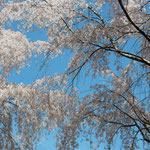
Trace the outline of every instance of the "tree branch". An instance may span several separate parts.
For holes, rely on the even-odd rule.
[[[141,33],[143,37],[145,37],[150,43],[150,36],[149,36],[136,25],[132,20],[126,10],[123,5],[122,0],[118,0],[119,4],[121,7],[125,15],[128,20],[139,32],[140,33]]]

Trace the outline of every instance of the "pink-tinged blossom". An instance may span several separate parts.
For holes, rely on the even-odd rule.
[[[0,140],[0,149],[33,149],[39,140],[44,136],[43,130],[49,133],[56,128],[57,149],[62,150],[71,150],[79,147],[78,139],[81,135],[83,140],[90,141],[91,148],[96,148],[105,141],[106,145],[105,149],[110,149],[116,136],[120,139],[122,147],[126,150],[133,149],[140,149],[138,141],[142,137],[145,145],[145,149],[149,147],[145,143],[150,143],[150,120],[149,116],[150,112],[149,94],[150,72],[149,74],[150,64],[150,55],[149,46],[150,38],[149,29],[150,25],[149,12],[149,2],[144,0],[131,0],[127,1],[117,0],[97,0],[89,2],[85,0],[35,0],[37,1],[29,0],[25,1],[9,1],[1,3],[0,20],[1,27],[0,30],[0,69],[1,73],[0,80],[0,113],[1,119],[0,130],[2,137]],[[29,85],[9,83],[6,78],[14,68],[18,73],[27,63],[30,64],[31,53],[36,57],[42,54],[46,62],[50,59],[54,59],[59,56],[69,52],[71,55],[69,62],[64,73],[60,74],[57,73],[51,77],[47,76],[37,80]],[[31,35],[34,28],[46,30],[47,41],[29,39],[24,35],[30,31]],[[81,90],[83,86],[82,82],[75,84],[81,73],[88,80],[85,87],[88,92]],[[18,29],[14,28],[13,23],[17,23]]]

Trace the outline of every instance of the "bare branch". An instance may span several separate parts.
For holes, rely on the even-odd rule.
[[[133,22],[128,13],[124,7],[122,1],[123,0],[118,0],[119,3],[125,15],[129,21],[139,32],[140,33],[141,33],[143,37],[145,37],[150,43],[150,36],[148,35],[143,31]]]

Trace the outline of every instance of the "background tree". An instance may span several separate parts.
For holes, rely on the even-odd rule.
[[[150,22],[149,1],[143,0],[103,0],[88,1],[84,0],[58,0],[34,1],[30,0],[28,1],[17,1],[1,2],[0,21],[1,26],[0,33],[0,44],[1,82],[0,86],[1,126],[0,131],[2,135],[0,141],[1,149],[33,149],[33,141],[37,142],[40,138],[41,132],[45,129],[50,132],[53,128],[57,128],[57,149],[66,150],[78,148],[79,144],[77,140],[80,135],[86,135],[86,140],[90,140],[91,146],[95,148],[101,143],[106,142],[106,149],[111,149],[115,137],[118,136],[122,143],[122,148],[127,149],[139,149],[139,141],[143,141],[144,149],[149,149],[150,139],[150,105],[149,101],[150,95],[150,55],[149,48],[150,36],[149,32]],[[73,55],[68,65],[65,73],[51,77],[44,77],[43,79],[35,81],[32,85],[25,86],[22,84],[8,83],[6,78],[11,72],[13,68],[19,69],[20,67],[24,67],[24,61],[29,59],[33,53],[34,56],[42,54],[45,56],[44,64],[50,59],[66,53],[67,50]],[[80,89],[81,83],[75,86],[79,86],[77,92],[74,86],[78,75],[83,74],[88,77],[96,80],[88,87],[91,91],[82,95]],[[48,41],[30,41],[24,34],[27,32],[31,32],[34,27],[43,28],[46,30]],[[14,28],[13,22],[18,22],[18,29]],[[17,128],[17,132],[14,134],[13,128]],[[90,137],[94,137],[93,141]]]

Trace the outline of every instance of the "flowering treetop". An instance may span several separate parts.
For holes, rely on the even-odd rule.
[[[40,139],[43,129],[50,131],[57,127],[57,148],[61,150],[77,149],[79,144],[76,139],[80,136],[80,133],[89,134],[94,136],[98,140],[98,144],[105,140],[107,149],[111,147],[114,137],[118,135],[121,141],[124,149],[138,149],[138,140],[142,137],[143,143],[150,143],[150,120],[149,115],[150,111],[149,98],[149,85],[150,53],[149,48],[150,36],[149,32],[150,22],[149,1],[143,0],[112,0],[93,0],[89,1],[85,0],[41,0],[31,1],[33,0],[21,1],[18,0],[14,1],[1,1],[0,18],[0,64],[1,69],[0,84],[0,111],[1,119],[0,130],[2,137],[0,144],[0,149],[34,149],[34,143]],[[19,69],[24,67],[32,55],[38,55],[43,54],[46,60],[53,59],[59,55],[63,55],[66,51],[70,51],[73,55],[70,59],[66,72],[52,77],[46,77],[37,80],[30,85],[25,86],[23,84],[9,83],[6,78],[14,68]],[[81,91],[74,89],[73,85],[78,75],[84,71],[86,77],[95,78],[98,82],[89,87],[92,93],[87,93],[81,98]],[[26,33],[31,32],[34,27],[45,29],[48,39],[47,41],[33,41],[27,38]],[[17,29],[14,29],[13,22],[18,23]],[[91,148],[94,145],[92,140]],[[17,129],[16,133],[13,128]]]

